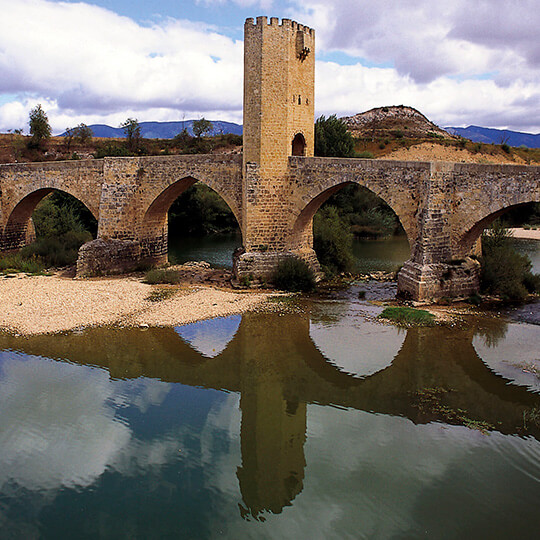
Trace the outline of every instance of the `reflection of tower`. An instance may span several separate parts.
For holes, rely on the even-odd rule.
[[[276,318],[269,318],[264,326],[255,318],[246,318],[239,331],[242,342],[242,394],[240,404],[242,412],[241,437],[242,464],[237,473],[244,504],[243,514],[250,514],[256,518],[263,510],[278,514],[302,491],[305,463],[303,446],[306,438],[306,402],[290,401],[283,396],[287,369],[283,367],[296,362],[292,357],[295,353],[294,341],[289,342]],[[287,335],[293,336],[294,331]]]
[[[293,499],[302,491],[305,463],[303,448],[306,428],[306,404],[286,401],[281,394],[282,389],[280,384],[273,381],[261,382],[251,389],[243,392],[241,400],[242,418],[241,433],[242,465],[238,470],[241,493],[248,512],[255,517],[261,512],[266,510],[275,513],[280,513],[284,506],[290,505]]]

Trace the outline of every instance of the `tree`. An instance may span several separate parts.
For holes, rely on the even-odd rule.
[[[334,115],[330,116],[327,120],[323,114],[315,123],[315,155],[319,156],[336,157],[354,157],[354,140],[352,136],[348,131],[345,123]]]
[[[92,129],[85,124],[81,123],[75,127],[73,131],[74,131],[74,135],[78,142],[82,144],[90,142],[93,136]]]
[[[129,149],[133,150],[137,149],[141,138],[141,129],[138,120],[133,118],[129,118],[119,126],[123,129],[127,139],[127,144]]]
[[[211,122],[203,117],[199,120],[195,120],[192,127],[194,135],[199,138],[206,133],[213,131],[213,126]]]
[[[39,104],[29,112],[29,121],[30,133],[32,136],[32,144],[37,147],[44,141],[51,137],[51,128],[46,114],[41,105]]]

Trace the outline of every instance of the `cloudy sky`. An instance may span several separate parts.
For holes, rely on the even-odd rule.
[[[540,133],[540,11],[535,0],[311,0],[87,0],[0,0],[0,132],[22,128],[27,132],[28,111],[41,102],[56,133],[79,123],[105,123],[115,127],[128,117],[160,121],[205,118],[242,122],[243,23],[246,17],[261,15],[288,17],[313,27],[317,30],[316,114],[354,114],[377,106],[406,104],[417,108],[440,126],[465,126],[470,124]]]

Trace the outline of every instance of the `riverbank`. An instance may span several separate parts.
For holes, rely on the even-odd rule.
[[[508,229],[511,231],[513,237],[519,239],[525,239],[540,240],[540,229],[535,229],[513,228]]]
[[[170,287],[142,283],[140,278],[128,276],[81,280],[68,279],[59,275],[47,276],[30,276],[20,274],[0,278],[0,294],[2,309],[0,313],[0,329],[24,335],[64,332],[94,326],[112,325],[117,326],[176,326],[204,319],[241,313],[260,307],[275,293],[230,291],[206,285]]]

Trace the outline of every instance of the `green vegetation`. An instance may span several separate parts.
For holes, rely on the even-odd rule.
[[[27,272],[39,272],[48,267],[60,267],[75,264],[78,254],[78,250],[83,243],[90,241],[97,230],[97,223],[88,209],[81,203],[66,193],[58,192],[53,192],[39,203],[33,214],[33,221],[36,234],[36,241],[20,250],[16,255],[8,255],[0,259],[0,270],[12,269]]]
[[[51,137],[52,130],[45,112],[42,108],[41,104],[39,104],[29,112],[29,123],[30,133],[32,136],[29,146],[37,148],[45,141]]]
[[[180,230],[183,235],[200,235],[228,233],[238,230],[238,224],[234,215],[223,199],[214,191],[203,184],[197,183],[181,194],[172,205],[169,211],[169,230],[173,233]]]
[[[510,244],[511,235],[508,230],[504,228],[500,222],[496,222],[488,234],[482,237],[481,280],[481,288],[482,292],[499,296],[505,301],[523,301],[529,293],[540,292],[540,275],[531,273],[531,262],[527,256],[517,253]]]
[[[434,324],[435,316],[427,311],[406,307],[386,307],[378,317],[380,318],[387,319],[404,326],[430,326]]]
[[[352,271],[354,262],[352,251],[353,236],[350,230],[350,225],[346,219],[340,215],[337,207],[333,206],[324,206],[314,217],[314,248],[316,252],[323,270],[328,277],[332,276],[342,271]]]
[[[208,120],[203,117],[201,119],[194,121],[192,127],[195,137],[199,138],[205,134],[210,133],[213,129],[213,124]]]
[[[143,281],[148,284],[177,284],[181,281],[181,276],[179,271],[170,269],[154,269],[147,272]]]
[[[354,144],[354,140],[352,136],[348,131],[345,123],[332,114],[328,119],[323,116],[319,117],[315,124],[315,156],[344,157],[355,157]]]
[[[315,286],[315,277],[313,272],[303,260],[295,258],[287,258],[280,262],[277,267],[272,280],[276,287],[280,289],[295,292],[308,292],[314,290]]]
[[[141,129],[138,120],[133,118],[129,118],[119,125],[123,128],[127,141],[127,145],[128,149],[132,151],[136,151],[139,147],[141,139]]]

